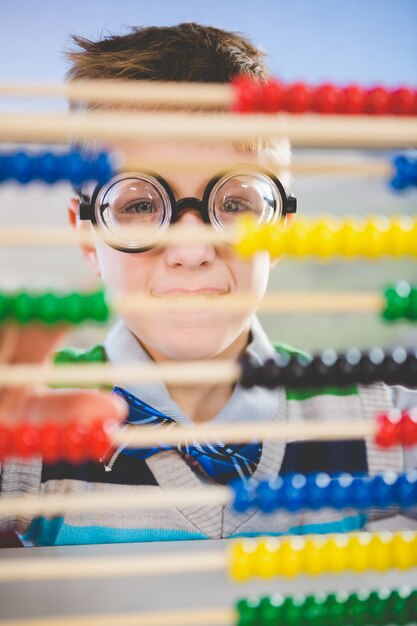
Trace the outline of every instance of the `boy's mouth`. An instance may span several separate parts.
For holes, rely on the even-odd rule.
[[[210,297],[221,296],[229,294],[229,289],[221,289],[214,287],[204,287],[202,288],[193,289],[179,288],[175,288],[160,292],[156,292],[152,293],[153,296],[158,297],[191,297],[206,296]]]

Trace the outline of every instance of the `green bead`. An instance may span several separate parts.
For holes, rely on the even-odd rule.
[[[97,345],[82,355],[82,360],[86,362],[106,362],[107,358],[105,350],[102,345]]]
[[[381,314],[386,321],[394,321],[400,319],[408,318],[409,298],[411,291],[410,285],[404,281],[403,281],[394,287],[388,287],[384,292],[385,307]]]
[[[82,295],[78,293],[72,293],[65,296],[62,300],[62,305],[63,319],[68,322],[75,324],[81,324],[85,319],[85,312],[84,299]]]
[[[389,594],[386,590],[382,590],[377,592],[375,591],[370,593],[368,601],[368,608],[369,622],[376,626],[385,626],[387,620],[386,617],[386,604]]]
[[[279,594],[275,594],[270,597],[266,597],[262,598],[259,611],[260,617],[260,623],[264,626],[275,626],[281,623],[283,619],[283,607],[285,600],[284,596]]]
[[[98,322],[105,322],[109,319],[110,313],[109,308],[105,299],[105,295],[103,291],[99,291],[86,297],[86,309],[88,317]]]
[[[310,595],[305,599],[303,617],[306,623],[310,626],[323,626],[324,621],[327,615],[326,612],[326,603],[327,597],[323,594],[317,594],[315,595]]]
[[[9,295],[4,293],[0,293],[0,323],[5,321],[9,318],[11,310],[12,303],[11,299]]]
[[[56,295],[50,292],[44,294],[39,296],[37,302],[37,314],[39,319],[46,324],[53,325],[61,320],[61,302]]]
[[[366,593],[365,596],[360,597],[359,594],[353,593],[349,597],[346,603],[346,622],[355,626],[367,626],[369,623],[369,616],[368,605],[367,601],[370,594]]]
[[[291,597],[287,597],[283,605],[283,623],[287,626],[297,626],[300,621],[303,617],[304,609],[304,603],[305,599],[304,596],[299,595]]]
[[[237,626],[261,626],[261,622],[259,620],[259,614],[260,600],[257,598],[247,598],[237,602],[236,607],[237,612],[238,616]]]
[[[12,311],[13,315],[18,323],[25,324],[31,321],[36,315],[36,298],[25,292],[20,292],[15,295],[12,302]]]
[[[392,592],[387,604],[387,613],[394,622],[398,625],[405,625],[409,623],[409,617],[411,617],[409,613],[409,601],[410,593],[408,589],[404,588]]]
[[[345,592],[339,592],[336,594],[328,594],[326,601],[326,614],[329,624],[332,624],[332,626],[344,626],[346,621],[345,619],[346,615],[346,603],[349,595]]]

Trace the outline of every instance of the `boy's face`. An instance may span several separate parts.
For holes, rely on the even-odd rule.
[[[105,288],[114,295],[139,294],[158,296],[201,296],[220,300],[225,294],[250,293],[258,303],[266,291],[270,267],[270,259],[268,253],[261,253],[247,260],[237,257],[231,247],[201,244],[189,245],[170,245],[139,253],[128,253],[115,250],[98,239],[95,246],[83,246],[83,253],[92,270],[102,278]],[[205,311],[162,311],[126,315],[124,319],[133,333],[150,352],[164,358],[179,360],[211,358],[221,354],[236,342],[246,340],[251,316],[256,309],[255,305],[250,311],[236,313]],[[262,155],[240,151],[228,145],[207,146],[152,143],[125,147],[122,153],[127,161],[142,163],[175,160],[196,161],[205,159],[225,164],[253,163],[261,164]],[[190,197],[201,198],[208,180],[221,169],[220,167],[209,173],[171,172],[162,170],[158,172],[171,186],[177,198]],[[196,210],[186,210],[180,215],[179,224],[193,228],[203,223]],[[78,222],[78,227],[86,227],[83,223]],[[72,222],[76,223],[72,212]]]

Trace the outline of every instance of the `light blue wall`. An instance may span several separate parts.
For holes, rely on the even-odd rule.
[[[343,83],[354,80],[364,84],[380,82],[393,86],[402,83],[417,84],[417,0],[204,0],[24,0],[0,0],[0,49],[1,59],[0,80],[60,80],[66,71],[62,47],[70,45],[70,34],[76,32],[87,37],[98,38],[108,31],[121,33],[130,25],[169,25],[184,21],[195,21],[243,32],[268,52],[274,74],[286,80],[303,79],[312,82],[328,80]]]

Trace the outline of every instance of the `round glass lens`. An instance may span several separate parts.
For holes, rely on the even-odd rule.
[[[121,245],[132,248],[140,246],[144,247],[150,244],[161,230],[166,228],[169,224],[170,202],[168,195],[165,189],[156,179],[139,175],[131,176],[122,175],[106,186],[98,196],[96,204],[96,219],[98,223],[113,235]]]
[[[234,227],[236,219],[244,215],[252,216],[258,224],[265,224],[274,222],[280,217],[282,210],[282,200],[276,185],[267,175],[260,173],[246,174],[231,174],[224,177],[217,182],[210,195],[209,204],[209,211],[214,222],[222,229],[228,230]]]

